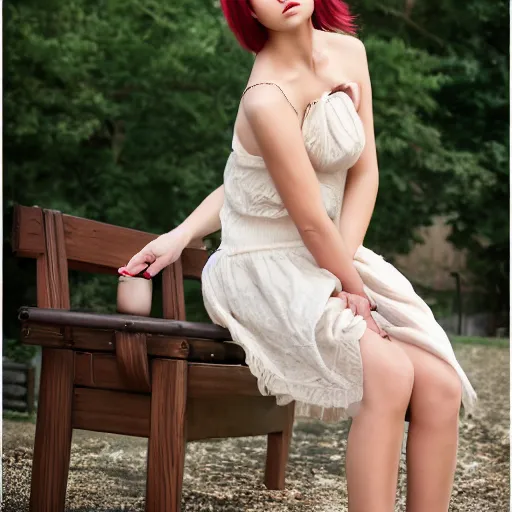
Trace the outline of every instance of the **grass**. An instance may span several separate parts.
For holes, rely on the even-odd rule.
[[[36,413],[29,414],[25,412],[24,413],[7,410],[3,410],[3,419],[6,420],[21,422],[27,422],[35,424],[36,420]]]
[[[507,338],[476,337],[462,336],[449,336],[452,344],[481,345],[508,349],[510,345],[509,339]]]

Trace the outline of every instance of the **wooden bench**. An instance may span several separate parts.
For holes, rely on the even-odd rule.
[[[106,315],[70,311],[68,269],[111,274],[117,282],[117,270],[156,235],[63,214],[57,211],[17,205],[15,211],[13,234],[13,249],[18,256],[37,259],[37,307],[22,307],[19,313],[23,343],[42,346],[42,366],[33,460],[30,505],[30,512],[64,512],[73,428],[143,437],[148,437],[146,504],[147,512],[178,512],[180,508],[186,441],[243,436],[268,435],[268,442],[264,482],[268,489],[283,489],[294,415],[294,403],[285,407],[277,406],[273,397],[260,396],[255,378],[244,363],[245,355],[241,347],[233,343],[227,330],[213,324],[186,322],[183,279],[199,279],[208,254],[201,244],[192,244],[185,249],[180,259],[162,272],[163,304],[163,319],[114,314]]]

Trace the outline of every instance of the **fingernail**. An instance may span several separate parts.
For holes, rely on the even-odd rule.
[[[148,280],[152,279],[152,278],[151,274],[147,271],[146,270],[143,274],[144,278],[148,279]]]

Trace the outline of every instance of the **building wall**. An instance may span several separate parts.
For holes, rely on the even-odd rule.
[[[407,276],[411,281],[436,290],[455,290],[455,278],[449,274],[453,272],[460,272],[464,289],[468,285],[468,277],[465,272],[466,260],[464,252],[456,249],[447,239],[450,232],[450,227],[446,225],[444,218],[438,217],[432,226],[420,229],[420,234],[424,240],[424,244],[417,244],[408,255],[398,255],[394,257],[397,268]]]

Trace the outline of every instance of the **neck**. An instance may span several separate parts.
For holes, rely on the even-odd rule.
[[[282,32],[269,31],[269,36],[264,49],[265,52],[273,55],[274,59],[280,61],[284,66],[291,67],[304,66],[310,69],[314,69],[314,54],[313,50],[314,44],[314,29],[311,20],[292,31]]]

